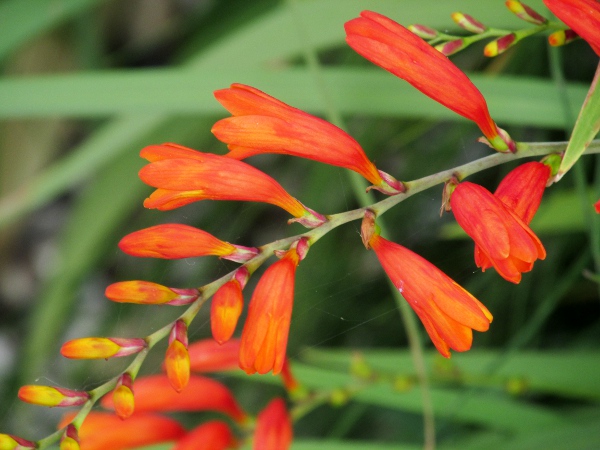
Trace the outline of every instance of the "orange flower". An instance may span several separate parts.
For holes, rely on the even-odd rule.
[[[193,302],[200,296],[200,292],[196,288],[185,289],[169,288],[156,283],[134,280],[114,283],[108,286],[105,291],[106,297],[115,302],[142,304],[152,304],[185,305]]]
[[[133,391],[133,381],[131,376],[129,373],[125,373],[120,376],[112,396],[114,408],[116,413],[121,419],[125,419],[129,417],[133,414],[135,407],[135,403]]]
[[[147,344],[145,340],[140,338],[103,338],[89,337],[71,340],[63,344],[60,351],[63,356],[72,359],[105,359],[113,357],[119,357],[131,355],[139,352],[146,348]]]
[[[213,420],[205,423],[188,432],[184,437],[180,439],[172,450],[225,450],[236,446],[236,440],[229,426],[224,422],[217,420]]]
[[[472,339],[472,329],[486,332],[493,317],[483,304],[436,267],[425,259],[402,246],[384,239],[376,232],[372,231],[368,233],[363,232],[363,238],[375,252],[380,263],[394,285],[398,289],[421,320],[437,350],[445,357],[450,357],[450,349],[461,352],[471,349]]]
[[[256,373],[264,374],[272,370],[274,374],[278,374],[282,369],[285,360],[287,343],[292,312],[294,291],[295,271],[307,248],[304,237],[297,245],[286,252],[281,259],[269,267],[258,282],[249,305],[247,318],[242,331],[239,366],[249,374]]]
[[[596,0],[544,0],[545,5],[562,21],[566,24],[585,40],[589,43],[593,50],[600,56],[600,2]]]
[[[174,391],[167,376],[163,375],[153,375],[136,379],[134,392],[135,406],[136,411],[132,418],[142,413],[162,411],[216,411],[227,415],[238,422],[242,422],[246,419],[246,415],[237,403],[229,389],[218,381],[205,377],[194,375],[190,376],[188,384],[184,393],[180,394]],[[114,409],[112,396],[104,396],[101,401],[102,406],[109,409]]]
[[[516,146],[504,131],[500,130],[490,116],[485,99],[465,74],[445,56],[416,35],[401,25],[382,15],[371,11],[362,11],[361,17],[353,19],[345,24],[347,43],[357,52],[367,59],[403,79],[428,96],[460,115],[475,122],[495,149],[502,152],[516,151]]]
[[[124,421],[111,413],[104,413],[92,411],[88,414],[79,431],[79,436],[82,450],[131,449],[164,442],[171,442],[177,440],[185,434],[185,429],[174,419],[153,414],[136,414]],[[60,422],[59,428],[64,427],[74,418],[74,414],[69,414]]]
[[[170,334],[168,347],[166,352],[165,361],[165,366],[168,378],[173,388],[179,393],[187,386],[190,376],[190,360],[187,347],[188,347],[187,326],[183,320],[178,320],[173,327]]]
[[[396,194],[404,191],[403,185],[388,174],[377,170],[374,164],[368,159],[360,145],[344,131],[330,123],[284,103],[252,87],[241,84],[232,84],[230,88],[215,91],[215,98],[234,116],[218,121],[211,130],[218,139],[228,144],[229,152],[228,157],[240,160],[257,154],[268,153],[285,154],[310,159],[355,171],[372,183],[374,188],[388,194]]]
[[[151,162],[140,170],[139,175],[143,182],[158,189],[144,202],[144,206],[151,209],[170,210],[194,202],[208,199],[213,200],[230,200],[263,202],[281,207],[296,218],[292,220],[309,227],[316,227],[328,220],[323,216],[309,209],[289,194],[275,180],[259,170],[243,162],[222,156],[200,152],[173,144],[164,144],[143,148],[140,155]]]
[[[184,224],[162,224],[143,229],[129,234],[119,241],[119,248],[128,255],[140,257],[149,257],[169,259],[177,259],[212,255],[237,262],[245,263],[258,254],[258,249],[234,245],[223,241],[204,231]]]
[[[212,299],[211,308],[211,329],[213,337],[219,344],[223,344],[230,339],[234,332],[243,308],[243,296],[242,291],[249,277],[249,271],[244,267],[240,267],[236,272],[232,279],[219,288]]]
[[[270,402],[264,410],[257,416],[257,423],[254,435],[254,439],[253,450],[286,450],[290,448],[293,437],[293,429],[291,419],[289,415],[284,401],[280,398],[276,398]]]
[[[596,213],[600,214],[600,200],[598,200],[594,205],[594,206]]]
[[[76,391],[62,388],[37,385],[26,385],[19,388],[18,397],[25,402],[42,406],[54,407],[77,406],[81,405],[89,400],[89,393],[82,391]]]
[[[523,221],[527,226],[531,222],[540,204],[548,180],[551,174],[551,168],[543,163],[537,162],[531,162],[520,165],[510,172],[500,183],[494,194],[499,199]],[[492,263],[478,245],[475,245],[475,259],[476,265],[484,271],[488,268],[492,267]]]
[[[454,190],[450,198],[450,202],[452,210],[458,223],[480,248],[482,254],[487,258],[502,277],[514,283],[519,283],[521,279],[521,273],[530,271],[536,259],[544,259],[546,255],[545,249],[533,231],[510,209],[501,201],[484,188],[475,184],[467,182],[461,182]]]
[[[235,338],[229,340],[222,344],[217,343],[214,339],[208,338],[190,344],[188,350],[190,358],[190,365],[191,371],[201,373],[239,369],[239,358],[240,340]]]

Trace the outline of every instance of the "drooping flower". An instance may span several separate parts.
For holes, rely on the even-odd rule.
[[[79,431],[79,437],[82,450],[131,449],[166,442],[172,442],[184,436],[186,431],[178,422],[171,418],[154,414],[135,414],[124,421],[112,413],[105,413],[93,411],[88,414]],[[59,424],[60,428],[64,427],[74,418],[74,414],[68,414]]]
[[[6,434],[0,434],[0,450],[33,450],[37,447],[35,443],[21,438],[17,436]]]
[[[180,392],[187,386],[190,376],[190,360],[188,352],[188,347],[187,324],[182,320],[178,320],[172,328],[169,339],[169,344],[166,352],[165,361],[165,366],[168,378],[174,390]]]
[[[202,424],[189,432],[182,438],[180,439],[172,450],[224,450],[232,448],[236,445],[236,440],[229,426],[224,422],[217,420],[213,420]]]
[[[521,273],[530,271],[536,259],[544,259],[546,255],[543,245],[531,229],[510,209],[500,200],[484,188],[469,182],[461,182],[454,190],[450,198],[451,208],[458,223],[480,248],[482,254],[487,257],[498,273],[505,279],[514,283],[519,283],[521,279]]]
[[[394,21],[380,14],[369,11],[363,11],[360,17],[351,20],[345,24],[347,43],[357,52],[367,59],[403,79],[428,96],[460,115],[475,122],[495,149],[502,152],[516,151],[516,146],[504,131],[498,128],[489,113],[485,99],[465,74],[446,57],[418,36]]]
[[[495,197],[499,199],[523,221],[527,226],[531,222],[541,202],[546,185],[551,174],[551,169],[548,165],[538,162],[528,162],[517,167],[507,174],[498,186],[494,194]],[[484,271],[492,266],[492,263],[476,243],[474,252],[476,265]]]
[[[598,56],[600,56],[600,2],[596,0],[544,0],[545,5],[562,21],[566,24],[585,40],[586,40]]]
[[[217,343],[214,339],[210,338],[191,343],[188,348],[190,360],[190,368],[192,372],[201,373],[239,369],[239,358],[240,340],[235,338],[230,339],[222,344]]]
[[[121,357],[131,355],[139,352],[147,347],[147,342],[141,338],[113,338],[90,337],[71,340],[63,344],[60,351],[63,356],[72,359],[105,359],[115,357]]]
[[[222,156],[200,152],[173,144],[164,144],[143,148],[140,155],[151,162],[140,170],[139,175],[143,182],[158,189],[144,201],[144,206],[151,209],[169,210],[202,200],[228,200],[262,202],[279,206],[296,218],[291,220],[309,227],[317,227],[327,220],[324,216],[306,207],[285,191],[279,183],[261,171],[243,162]]]
[[[241,368],[249,374],[256,373],[264,374],[272,370],[274,374],[278,374],[282,369],[286,356],[286,349],[292,312],[294,292],[295,271],[300,261],[304,256],[307,248],[307,244],[304,237],[293,247],[284,254],[282,258],[267,269],[259,281],[255,289],[249,305],[247,318],[242,332],[239,363]]]
[[[237,270],[232,279],[219,288],[213,297],[211,305],[211,329],[213,337],[220,345],[228,341],[234,333],[238,320],[243,308],[243,296],[242,291],[249,277],[249,272],[244,266]]]
[[[191,412],[196,411],[216,411],[227,415],[238,422],[243,422],[247,416],[237,403],[230,390],[223,384],[210,378],[196,375],[190,376],[188,384],[184,393],[178,393],[173,389],[167,376],[163,375],[152,375],[136,378],[134,394],[136,412],[128,421],[142,413],[177,411]],[[108,409],[114,409],[114,404],[111,396],[104,396],[101,401],[102,406]]]
[[[293,437],[293,429],[291,419],[288,413],[284,400],[280,398],[276,398],[270,402],[264,410],[257,416],[257,423],[254,435],[253,450],[286,450],[290,448]]]
[[[218,121],[211,130],[220,141],[227,143],[230,151],[227,156],[238,160],[262,153],[274,153],[291,155],[309,159],[355,171],[372,183],[374,188],[388,194],[396,194],[404,191],[403,185],[388,174],[379,171],[367,157],[359,144],[344,131],[330,123],[284,103],[255,88],[241,84],[232,84],[230,88],[215,91],[215,98],[234,116]]]
[[[400,245],[382,238],[369,222],[374,220],[365,214],[362,235],[367,247],[373,249],[384,270],[394,285],[398,289],[421,320],[437,350],[445,357],[450,357],[450,349],[460,352],[470,350],[472,343],[472,330],[486,332],[493,317],[484,305],[435,266],[417,254]]]
[[[162,224],[136,231],[125,236],[119,243],[119,248],[130,256],[172,259],[177,259],[212,255],[237,262],[245,263],[258,254],[258,249],[236,245],[220,240],[209,233],[197,228],[182,224]]]
[[[153,282],[134,280],[114,283],[108,286],[105,291],[106,297],[115,302],[154,305],[160,304],[177,305],[185,305],[193,302],[200,297],[200,293],[198,289],[193,288],[187,289],[169,288]]]
[[[26,385],[19,388],[18,396],[22,401],[33,404],[42,406],[55,407],[78,406],[84,404],[89,398],[89,393],[82,391],[77,391],[63,388],[37,385]]]
[[[116,413],[121,419],[125,419],[129,417],[133,414],[135,407],[135,403],[133,389],[133,380],[131,375],[126,372],[121,375],[113,392],[112,397],[114,407]]]

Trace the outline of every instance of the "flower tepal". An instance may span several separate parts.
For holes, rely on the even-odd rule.
[[[499,129],[489,114],[486,102],[480,91],[473,84],[466,75],[445,56],[419,37],[398,23],[380,14],[369,11],[363,11],[360,17],[351,20],[345,24],[347,43],[357,52],[367,59],[403,79],[428,96],[460,115],[475,122],[493,147],[500,152],[516,151],[516,145],[503,130]]]

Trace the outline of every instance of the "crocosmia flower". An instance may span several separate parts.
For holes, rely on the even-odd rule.
[[[133,391],[133,379],[129,373],[125,373],[120,376],[112,395],[113,404],[117,415],[122,419],[125,419],[129,417],[133,414],[135,407],[135,403]]]
[[[276,262],[267,269],[259,281],[254,291],[249,305],[247,318],[242,332],[239,363],[241,368],[250,374],[257,372],[263,374],[272,370],[275,375],[281,371],[284,364],[293,304],[295,275],[296,269],[304,254],[298,251],[299,243],[298,247],[294,247],[287,251],[280,260]]]
[[[198,341],[189,344],[188,350],[190,359],[190,367],[191,371],[201,373],[239,369],[239,356],[240,340],[235,338],[230,339],[222,344],[220,344],[211,338]]]
[[[125,236],[119,243],[119,248],[124,252],[132,256],[171,259],[177,259],[212,255],[238,262],[245,262],[257,255],[258,249],[239,246],[220,240],[209,233],[197,228],[182,224],[162,224],[136,231]]]
[[[229,426],[224,422],[217,420],[213,420],[202,424],[189,432],[182,438],[177,443],[171,450],[224,450],[236,447],[236,440]]]
[[[172,386],[177,392],[181,392],[188,384],[190,376],[190,360],[188,352],[188,345],[187,326],[183,320],[178,320],[172,328],[169,339],[169,343],[165,357],[165,367],[168,378]]]
[[[156,304],[183,305],[191,303],[200,297],[200,293],[198,289],[193,288],[187,289],[169,288],[156,283],[144,281],[135,280],[114,283],[108,286],[105,291],[106,297],[115,302],[155,305]]]
[[[600,200],[598,200],[594,205],[595,212],[599,214],[600,214]]]
[[[69,424],[66,430],[61,439],[60,444],[60,450],[80,450],[80,442],[77,429],[73,424]]]
[[[238,269],[232,279],[219,288],[213,297],[211,305],[211,330],[214,338],[220,345],[226,342],[230,339],[234,332],[243,308],[243,296],[242,291],[249,277],[249,271],[244,267]]]
[[[117,357],[128,356],[139,352],[148,346],[146,340],[139,338],[112,338],[90,337],[75,339],[64,343],[61,348],[61,354],[65,357],[72,359],[105,359],[113,357]]]
[[[380,14],[369,11],[363,11],[360,17],[351,20],[345,24],[347,43],[357,52],[367,59],[403,79],[428,96],[460,115],[476,123],[493,147],[497,150],[503,152],[516,150],[514,142],[498,127],[491,117],[484,97],[464,73],[445,56],[419,37],[398,23]]]
[[[325,222],[325,217],[309,209],[285,191],[282,186],[272,178],[261,171],[243,162],[222,156],[200,152],[173,144],[165,144],[143,148],[140,155],[151,162],[140,170],[139,175],[143,182],[157,188],[144,202],[144,206],[151,209],[169,210],[202,200],[228,200],[262,202],[279,206],[296,218],[291,220],[298,222],[308,227],[315,227]]]
[[[276,398],[270,402],[264,410],[258,415],[254,438],[253,450],[286,450],[290,448],[293,437],[293,429],[291,419],[288,413],[284,400],[280,398]]]
[[[519,283],[521,279],[521,273],[530,271],[536,259],[544,259],[546,255],[545,249],[539,239],[523,220],[500,200],[484,188],[478,185],[467,182],[461,182],[454,190],[450,198],[451,208],[458,223],[475,242],[481,252],[503,278],[514,283]]]
[[[380,263],[393,284],[400,292],[421,320],[437,350],[445,357],[450,357],[450,349],[460,352],[470,350],[472,343],[472,330],[487,331],[493,316],[484,305],[430,262],[404,247],[381,237],[376,231],[365,238],[369,247],[374,250]]]
[[[78,406],[84,404],[89,398],[89,393],[82,391],[76,391],[68,389],[48,386],[34,385],[26,385],[19,388],[18,397],[25,402],[42,406],[55,407]]]
[[[372,183],[374,188],[388,194],[394,194],[405,191],[403,185],[386,173],[379,171],[367,157],[359,144],[344,131],[330,123],[284,103],[252,87],[241,84],[234,84],[229,88],[216,91],[214,97],[234,116],[218,121],[211,130],[217,138],[227,144],[230,151],[227,156],[236,159],[243,159],[253,155],[265,153],[275,153],[291,155],[315,160],[323,163],[346,168],[355,171]]]
[[[594,51],[600,56],[600,2],[596,0],[544,0],[545,5],[562,21],[588,42]]]
[[[29,441],[13,435],[4,434],[0,434],[0,450],[33,450],[38,446],[33,442]]]
[[[520,165],[510,172],[501,182],[493,195],[499,199],[523,221],[527,226],[531,222],[541,202],[546,185],[551,174],[551,168],[543,163],[537,162],[531,162]],[[475,259],[476,265],[484,271],[488,268],[492,267],[492,263],[477,244],[475,247]]]

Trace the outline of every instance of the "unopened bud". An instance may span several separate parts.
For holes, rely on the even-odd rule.
[[[568,44],[579,38],[579,35],[574,31],[570,29],[564,29],[566,30],[561,30],[551,33],[548,37],[548,41],[551,46],[560,46]]]
[[[124,338],[106,338],[90,337],[86,338],[75,339],[67,342],[61,347],[61,354],[66,357],[72,359],[107,359],[113,357],[119,357],[126,356],[137,353],[147,347],[145,339],[137,338],[128,339]]]
[[[514,33],[510,33],[495,40],[488,43],[484,48],[484,55],[488,57],[494,57],[502,53],[512,46],[515,42],[516,36]]]
[[[168,378],[175,391],[180,392],[186,387],[189,381],[190,373],[190,360],[188,350],[187,326],[182,320],[178,320],[173,327],[169,339],[169,344],[165,358],[165,366]]]
[[[0,434],[0,450],[33,450],[37,447],[35,443],[21,438],[13,435],[4,434]]]
[[[505,3],[508,9],[518,17],[523,20],[536,25],[542,25],[547,23],[547,19],[542,16],[530,7],[523,3],[517,0],[507,0]]]
[[[80,450],[80,446],[78,433],[77,429],[73,424],[69,424],[66,430],[61,439],[60,444],[60,450]]]
[[[418,24],[408,25],[408,30],[425,40],[430,40],[436,38],[438,35],[438,31],[424,25]]]
[[[462,28],[470,32],[478,34],[482,33],[486,31],[487,27],[480,22],[475,19],[470,15],[459,12],[451,13],[451,17],[454,22]]]
[[[434,48],[444,55],[449,56],[461,50],[466,47],[466,42],[462,39],[457,39],[445,43],[436,45]]]
[[[241,272],[245,273],[245,276],[241,275],[239,277],[234,275],[233,279],[227,282],[219,288],[212,299],[211,310],[211,329],[213,337],[220,345],[227,342],[233,335],[243,308],[243,297],[242,290],[249,275],[248,271],[244,266],[235,273]],[[238,277],[243,280],[243,284],[238,281]]]
[[[131,375],[128,373],[124,373],[119,378],[116,387],[113,392],[113,402],[116,414],[122,419],[126,419],[133,414],[135,406],[133,388],[133,381]]]
[[[18,397],[25,402],[42,406],[54,407],[77,406],[84,404],[89,398],[88,392],[77,391],[56,387],[33,385],[27,385],[19,388]]]
[[[137,281],[130,281],[118,282],[107,286],[105,293],[106,297],[115,302],[153,305],[158,304],[167,304],[176,306],[190,304],[200,297],[200,293],[198,289],[179,289],[166,287],[156,283],[135,280]]]

